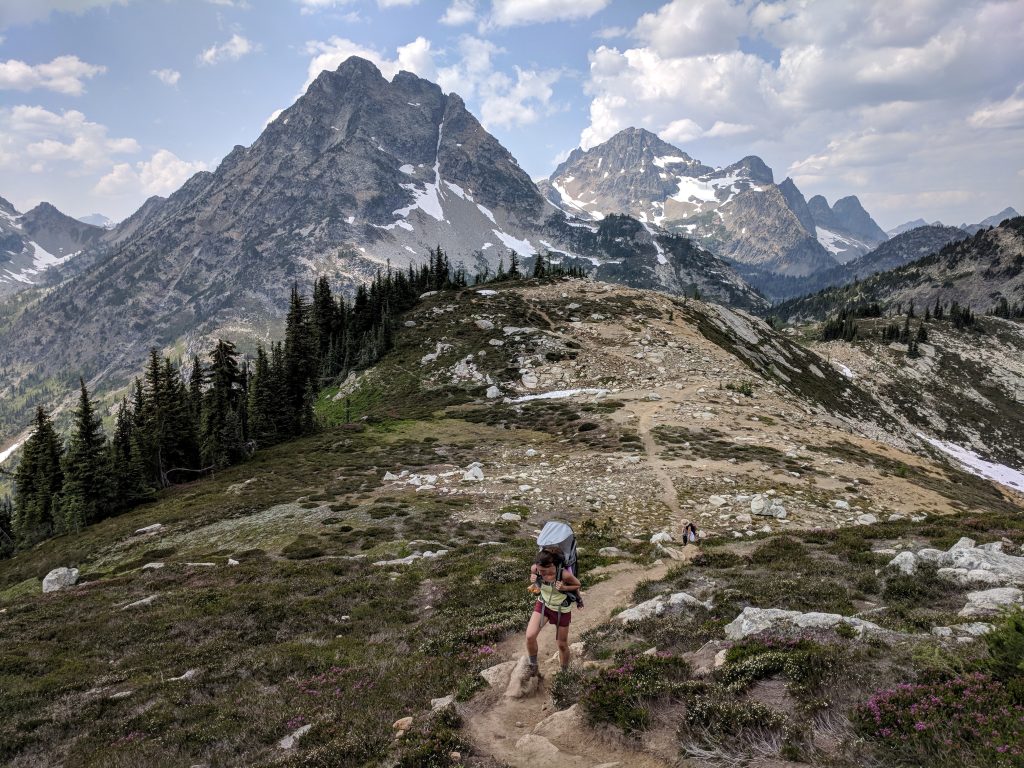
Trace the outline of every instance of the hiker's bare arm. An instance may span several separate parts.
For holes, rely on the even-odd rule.
[[[577,578],[570,573],[564,573],[561,582],[556,583],[555,587],[558,591],[565,592],[576,591],[580,588],[581,584]]]

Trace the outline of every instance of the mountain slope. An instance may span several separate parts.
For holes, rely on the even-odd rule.
[[[962,224],[960,228],[973,235],[982,229],[998,225],[1004,220],[1020,216],[1021,214],[1012,207],[1007,207],[998,213],[992,215],[975,224]]]
[[[75,382],[81,374],[94,386],[122,386],[151,346],[188,353],[199,351],[210,336],[230,337],[249,350],[282,322],[293,281],[309,285],[317,274],[327,275],[337,290],[350,294],[380,269],[424,262],[429,247],[443,246],[453,264],[464,263],[470,276],[508,264],[512,250],[526,257],[545,251],[624,282],[705,296],[755,309],[766,304],[725,262],[653,226],[620,220],[602,226],[570,219],[549,203],[507,150],[466,110],[461,98],[405,71],[389,82],[370,62],[352,57],[333,72],[322,72],[302,97],[273,121],[250,147],[236,146],[214,171],[197,173],[168,198],[153,197],[114,229],[102,233],[99,244],[86,255],[88,267],[55,289],[0,316],[5,343],[0,351],[0,391],[34,393]]]
[[[12,294],[43,282],[47,272],[62,265],[82,251],[99,243],[104,230],[68,217],[48,203],[42,203],[22,215],[6,200],[0,197],[0,297]]]
[[[988,312],[1003,297],[1012,305],[1024,302],[1024,217],[1018,217],[990,230],[980,230],[973,236],[952,242],[930,255],[889,271],[878,273],[854,285],[831,288],[812,295],[788,301],[774,307],[772,312],[782,318],[822,318],[843,306],[876,303],[884,307],[913,302],[921,309],[939,300],[945,304],[956,302],[979,313]],[[913,231],[895,238],[911,238]]]
[[[577,148],[541,186],[550,201],[569,212],[598,218],[609,213],[625,213],[697,239],[705,248],[727,259],[768,272],[802,276],[836,264],[806,225],[811,220],[792,181],[776,187],[771,169],[759,158],[752,155],[724,168],[712,169],[644,129],[626,128],[607,141],[584,152]]]
[[[874,274],[890,270],[919,259],[937,251],[947,244],[968,237],[967,233],[958,228],[926,225],[896,235],[882,243],[870,252],[845,263],[800,279],[770,279],[762,277],[762,289],[770,299],[778,301],[799,297],[827,288],[845,286],[857,280],[862,280]]]

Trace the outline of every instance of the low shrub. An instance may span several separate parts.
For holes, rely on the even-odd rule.
[[[936,768],[968,766],[990,766],[1000,768],[1020,765],[1024,754],[1024,707],[1013,702],[1005,685],[985,674],[973,673],[940,683],[906,684],[877,692],[854,712],[854,721],[859,730],[872,742],[888,764],[913,766],[926,765]]]
[[[555,674],[551,681],[551,693],[553,702],[556,708],[560,710],[574,705],[582,699],[586,687],[587,679],[581,668],[570,665],[568,668],[561,670]]]
[[[691,673],[690,664],[678,657],[654,655],[650,656],[638,656],[624,661],[620,666],[602,671],[592,682],[584,694],[581,702],[588,721],[592,725],[607,723],[617,726],[628,735],[644,729],[649,725],[650,714],[647,705],[652,701],[671,692],[675,686],[686,681]]]
[[[779,730],[786,724],[786,718],[784,714],[759,702],[741,701],[733,701],[719,696],[709,695],[701,695],[694,698],[687,703],[684,726],[680,728],[679,735],[680,741],[717,739],[740,736],[744,731],[757,730]]]

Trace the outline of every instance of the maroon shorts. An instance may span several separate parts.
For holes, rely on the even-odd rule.
[[[539,599],[535,604],[534,613],[540,613],[546,618],[548,622],[558,627],[564,626],[569,627],[571,620],[571,612],[561,612],[555,611],[545,606]]]

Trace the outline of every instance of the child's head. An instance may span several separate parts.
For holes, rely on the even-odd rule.
[[[535,558],[535,562],[537,574],[547,581],[553,580],[557,574],[557,567],[562,564],[562,559],[560,555],[543,549]]]

